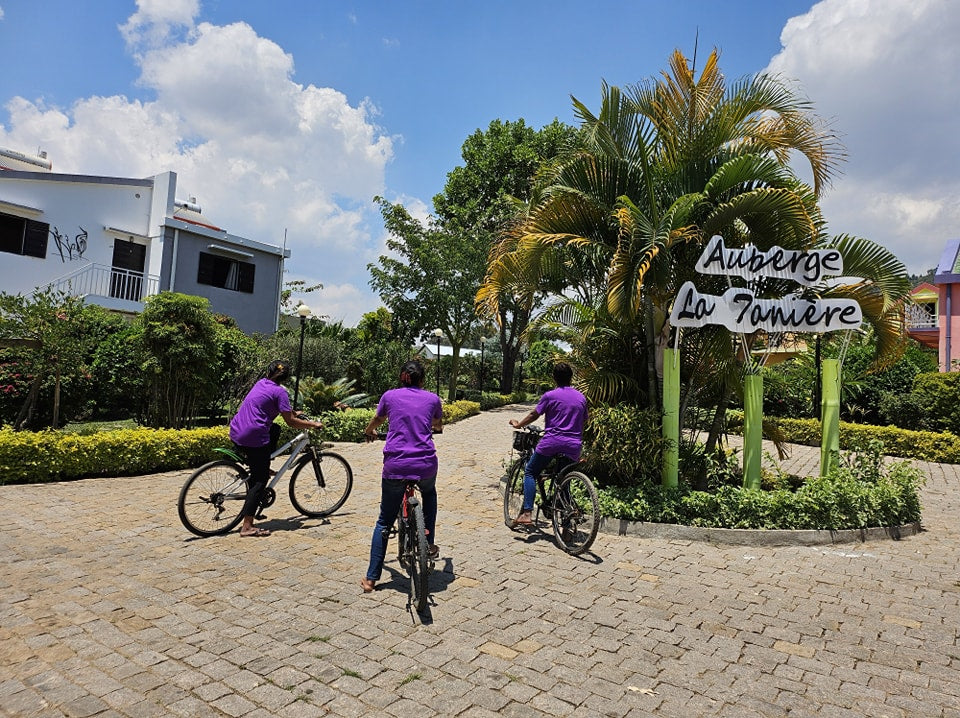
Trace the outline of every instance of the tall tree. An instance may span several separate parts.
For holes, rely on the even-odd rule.
[[[452,364],[448,387],[448,400],[456,397],[457,369],[460,350],[479,321],[474,309],[473,299],[486,267],[487,247],[475,237],[465,236],[444,227],[432,219],[424,223],[414,217],[400,204],[392,204],[381,197],[377,198],[388,234],[387,246],[394,256],[381,256],[376,264],[367,265],[371,275],[370,283],[391,313],[395,331],[402,336],[426,338],[434,328],[440,328],[452,347]]]
[[[449,173],[443,191],[432,199],[439,223],[447,230],[483,245],[488,253],[495,253],[504,232],[523,216],[536,191],[536,178],[554,161],[571,153],[578,142],[576,129],[557,120],[536,131],[521,118],[516,121],[493,120],[485,130],[477,130],[464,141],[461,151],[463,162]],[[503,358],[499,391],[507,394],[512,390],[514,369],[521,339],[538,296],[535,292],[517,292],[505,291],[493,312],[487,316],[497,322],[499,343]]]

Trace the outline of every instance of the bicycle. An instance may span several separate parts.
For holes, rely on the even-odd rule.
[[[323,444],[319,447],[312,443],[309,431],[303,431],[271,454],[272,460],[290,449],[290,455],[272,477],[263,492],[260,504],[261,510],[271,506],[276,499],[275,485],[292,468],[288,496],[294,508],[306,517],[327,517],[343,506],[352,491],[353,475],[349,464],[341,455],[325,450],[332,444]],[[178,511],[181,522],[190,532],[202,537],[226,534],[240,523],[248,488],[249,468],[244,457],[231,448],[216,448],[216,452],[226,457],[205,464],[192,473],[181,489],[178,500]]]
[[[566,457],[555,456],[537,479],[537,494],[534,509],[533,525],[537,527],[541,513],[551,521],[556,545],[570,555],[579,555],[588,550],[596,538],[599,521],[599,505],[596,490],[590,478],[579,469],[583,464],[573,462]],[[503,504],[505,524],[514,529],[513,520],[520,512],[523,502],[523,484],[525,468],[541,437],[543,431],[536,426],[514,431],[513,447],[520,455],[508,469]]]
[[[410,578],[408,600],[408,606],[413,605],[418,612],[423,612],[426,608],[428,600],[428,579],[434,565],[434,559],[430,557],[422,504],[419,495],[419,486],[417,481],[407,481],[402,504],[394,530],[398,538],[398,562],[407,572]]]
[[[412,605],[420,613],[426,609],[428,601],[428,578],[434,567],[434,559],[430,555],[422,504],[419,494],[419,481],[409,479],[406,483],[400,511],[389,535],[397,537],[398,552],[397,556],[399,565],[406,570],[410,578],[408,598],[408,607]],[[386,439],[386,432],[378,432],[377,439]]]

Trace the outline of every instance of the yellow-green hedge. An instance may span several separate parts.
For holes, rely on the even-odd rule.
[[[960,464],[960,437],[947,432],[914,431],[891,426],[877,426],[840,422],[840,448],[844,450],[863,445],[867,439],[877,439],[883,443],[885,455],[902,458],[953,464]],[[775,423],[783,433],[787,442],[815,446],[819,446],[821,442],[820,421],[812,419],[769,418],[764,421]],[[730,412],[730,429],[737,432],[742,430],[743,412]]]
[[[226,426],[191,430],[123,429],[87,435],[67,434],[49,430],[38,432],[15,432],[9,427],[0,427],[0,483],[47,482],[91,476],[135,475],[197,466],[212,459],[213,448],[230,444]]]
[[[214,448],[231,446],[227,426],[190,430],[126,429],[100,432],[88,435],[66,434],[50,430],[38,432],[16,432],[6,425],[0,429],[0,485],[8,483],[36,483],[96,476],[126,476],[195,467],[215,458]],[[362,441],[362,431],[374,411],[338,412],[324,416],[327,429],[323,435],[327,440]],[[452,423],[480,412],[480,404],[471,401],[458,401],[443,405],[443,423]]]

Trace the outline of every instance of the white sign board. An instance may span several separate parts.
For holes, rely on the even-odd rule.
[[[770,333],[793,332],[809,332],[818,333],[858,328],[862,322],[862,311],[858,303],[851,299],[809,299],[794,295],[773,299],[758,299],[749,288],[730,288],[721,296],[700,294],[692,282],[686,282],[681,288],[672,308],[670,324],[677,327],[699,327],[711,324],[722,325],[734,332],[749,334],[761,329]],[[704,274],[735,276],[751,279],[760,276],[789,279],[807,286],[815,285],[827,276],[837,276],[843,273],[842,255],[836,250],[786,250],[775,246],[764,252],[751,245],[741,248],[727,249],[721,236],[714,236],[706,246],[696,265],[697,271]]]
[[[741,248],[726,249],[722,236],[713,236],[706,246],[695,267],[698,273],[741,277],[751,279],[757,276],[766,276],[793,280],[807,286],[817,285],[825,276],[841,276],[843,271],[842,256],[838,250],[785,250],[775,245],[765,252],[752,245]]]
[[[692,282],[686,282],[681,288],[671,315],[671,325],[679,327],[698,327],[710,324],[719,324],[737,333],[750,333],[762,329],[770,333],[791,332],[808,332],[819,333],[858,328],[862,321],[862,312],[858,302],[848,299],[809,300],[795,295],[776,299],[758,299],[749,288],[730,288],[722,296],[700,294]]]

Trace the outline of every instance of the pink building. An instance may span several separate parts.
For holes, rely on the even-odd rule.
[[[908,335],[921,343],[938,351],[940,371],[951,371],[960,370],[960,240],[950,240],[944,249],[932,283],[922,283],[911,291],[912,304],[907,307],[905,313],[905,327]]]

